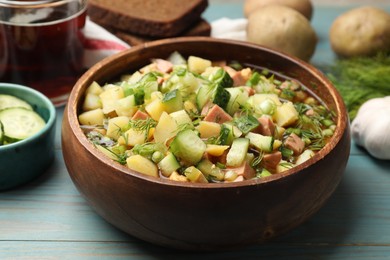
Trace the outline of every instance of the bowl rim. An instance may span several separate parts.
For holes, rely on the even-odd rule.
[[[16,90],[31,95],[38,97],[49,111],[49,118],[45,122],[45,126],[39,131],[33,135],[25,139],[9,144],[0,146],[0,152],[10,150],[16,147],[20,146],[38,139],[45,134],[54,126],[56,118],[56,111],[55,107],[51,101],[45,95],[38,91],[27,86],[19,84],[11,83],[0,82],[0,90],[0,94],[5,94],[1,90],[3,89]],[[7,94],[8,95],[14,95],[12,94]]]
[[[186,188],[204,188],[211,189],[230,188],[234,187],[263,185],[279,181],[283,181],[323,159],[333,150],[342,139],[344,132],[348,130],[349,120],[345,105],[339,93],[329,79],[327,79],[323,73],[312,65],[288,54],[267,47],[244,41],[214,38],[201,36],[195,36],[193,37],[180,37],[158,40],[138,45],[105,58],[86,71],[79,79],[76,83],[69,97],[65,112],[68,117],[70,128],[73,133],[82,146],[98,160],[107,165],[115,169],[115,174],[122,174],[126,178],[132,177],[154,183],[158,185],[165,185]],[[114,161],[106,156],[100,151],[87,139],[78,122],[76,96],[82,97],[81,87],[91,81],[89,77],[104,67],[114,62],[118,59],[141,52],[145,49],[158,47],[163,45],[191,43],[190,42],[209,42],[228,45],[239,45],[257,50],[268,52],[283,59],[286,59],[307,71],[325,86],[328,90],[331,97],[335,104],[335,111],[337,115],[336,129],[332,137],[326,145],[311,158],[301,164],[295,166],[281,173],[274,174],[264,178],[258,178],[236,182],[220,183],[198,183],[174,181],[169,179],[150,176],[134,171],[119,163]]]

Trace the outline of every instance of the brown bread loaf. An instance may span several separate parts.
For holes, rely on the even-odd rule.
[[[91,20],[101,25],[110,27],[133,34],[151,37],[169,37],[176,36],[187,30],[195,23],[199,20],[201,15],[208,5],[208,0],[116,0],[112,1],[106,0],[90,0],[88,7],[88,14]]]
[[[111,28],[106,27],[106,29],[113,33],[114,34],[119,38],[126,42],[131,46],[133,46],[147,42],[160,39],[162,38],[140,36]],[[211,27],[209,23],[203,19],[202,19],[193,26],[179,35],[180,36],[210,36],[211,31]]]

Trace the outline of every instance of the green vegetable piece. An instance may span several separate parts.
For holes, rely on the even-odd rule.
[[[175,156],[171,153],[169,153],[158,163],[158,167],[163,175],[166,177],[169,177],[173,172],[178,170],[181,167]]]
[[[206,177],[207,179],[217,181],[222,181],[224,178],[224,174],[221,169],[214,164],[210,161],[206,159],[202,159],[196,166]]]
[[[193,166],[190,166],[184,170],[184,174],[187,178],[189,180],[192,182],[201,183],[206,183],[208,182],[206,178],[202,172],[200,170]]]
[[[245,138],[236,138],[238,139],[234,139],[234,140],[229,151],[227,155],[226,161],[226,165],[228,166],[235,167],[239,167],[244,161],[246,157],[249,147],[249,139]]]
[[[0,111],[0,120],[3,126],[4,141],[13,142],[25,139],[39,132],[46,124],[42,117],[34,111],[29,109],[21,108],[15,107],[17,108],[10,108],[4,109]]]
[[[162,99],[162,102],[166,109],[165,110],[169,113],[171,113],[183,109],[183,99],[178,89],[175,89],[171,91],[166,93],[165,93]]]
[[[137,144],[136,144],[131,150],[133,154],[138,154],[144,157],[150,159],[148,160],[153,160],[153,155],[157,152],[162,153],[160,154],[165,154],[166,150],[166,146],[161,143],[147,142],[149,143]]]
[[[234,137],[234,134],[232,126],[229,126],[225,124],[222,124],[220,134],[218,140],[219,140],[217,144],[224,145],[231,145],[233,141]]]
[[[216,87],[228,88],[233,86],[233,80],[230,76],[224,69],[220,68],[221,69],[218,69],[214,75],[212,75],[210,80],[211,80]]]
[[[255,86],[259,83],[260,79],[260,74],[258,72],[254,72],[251,76],[246,83],[247,86]]]
[[[32,110],[32,108],[30,104],[29,104],[25,101],[12,95],[0,94],[0,110],[7,109],[5,108],[19,107],[27,109]]]
[[[185,129],[187,130],[180,131],[174,139],[170,145],[170,151],[186,165],[190,166],[197,164],[201,160],[206,149],[206,145],[200,138],[197,133],[189,129]]]
[[[250,140],[250,144],[256,148],[257,150],[267,152],[271,152],[273,149],[274,138],[271,136],[266,136],[259,134],[250,132],[248,133],[244,136]]]
[[[217,105],[224,109],[226,109],[228,103],[230,98],[230,94],[225,88],[220,85],[213,91],[212,102]]]
[[[249,115],[242,115],[241,117],[235,118],[234,123],[244,134],[246,134],[257,128],[260,124],[258,120],[253,115],[247,114]]]

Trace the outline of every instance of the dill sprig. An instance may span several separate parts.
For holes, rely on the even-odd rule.
[[[325,69],[329,78],[333,83],[340,93],[346,105],[351,121],[355,117],[358,110],[363,103],[370,99],[390,95],[390,55],[381,53],[373,57],[358,57],[346,59],[340,59],[335,62],[335,64]]]
[[[145,140],[147,140],[149,133],[150,129],[156,127],[157,123],[157,121],[151,118],[148,118],[146,119],[130,120],[129,125],[129,127],[133,129],[138,132],[144,132],[145,134]]]

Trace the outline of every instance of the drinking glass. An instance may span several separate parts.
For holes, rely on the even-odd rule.
[[[82,30],[85,24],[87,0],[46,0],[14,1],[0,0],[0,82],[18,83],[35,89],[46,95],[57,106],[65,104],[74,84],[83,72],[83,35]]]

